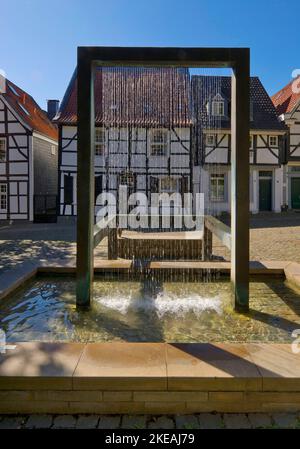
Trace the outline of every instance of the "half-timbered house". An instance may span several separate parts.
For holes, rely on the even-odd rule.
[[[191,80],[195,121],[193,136],[195,158],[194,177],[195,189],[205,194],[206,209],[216,213],[230,211],[230,178],[231,174],[230,165],[231,156],[230,152],[231,144],[231,77],[207,76],[194,75]],[[249,154],[251,167],[250,172],[250,208],[252,212],[271,210],[279,212],[283,203],[282,193],[283,177],[283,165],[285,161],[285,151],[286,129],[284,124],[278,120],[276,112],[271,100],[260,81],[258,77],[251,77],[250,90],[250,123]]]
[[[94,90],[95,101],[95,198],[104,190],[117,194],[120,185],[127,186],[129,194],[132,190],[148,194],[152,192],[176,192],[189,191],[192,184],[193,163],[190,150],[191,116],[190,91],[190,77],[187,69],[165,68],[151,68],[107,67],[96,69]],[[59,128],[59,164],[60,216],[76,216],[77,137],[77,76],[75,71],[55,119]]]
[[[276,108],[279,117],[287,126],[289,130],[289,136],[287,148],[287,164],[284,168],[283,178],[284,182],[284,187],[283,192],[284,202],[288,208],[295,209],[300,209],[300,76],[293,80],[287,85],[273,96],[272,100]]]
[[[55,198],[57,191],[57,129],[48,118],[46,113],[42,110],[30,95],[10,81],[5,79],[0,92],[0,220],[34,220],[34,200],[39,195],[51,195]],[[54,214],[55,212],[55,200],[54,202]]]

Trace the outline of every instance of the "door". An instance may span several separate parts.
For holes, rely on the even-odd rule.
[[[259,210],[262,211],[271,211],[272,209],[272,179],[260,179],[259,182]]]
[[[6,219],[7,217],[7,202],[8,204],[7,197],[7,184],[5,183],[0,183],[0,219]]]
[[[291,178],[291,205],[293,209],[300,209],[300,177],[298,178],[294,177],[296,178]]]
[[[34,223],[57,223],[57,195],[34,195]]]

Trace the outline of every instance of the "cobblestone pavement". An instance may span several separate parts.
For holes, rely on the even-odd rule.
[[[268,213],[260,214],[251,216],[250,221],[250,260],[289,260],[300,263],[300,213],[291,212],[282,214]],[[230,252],[225,247],[221,245],[217,238],[213,238],[213,254],[217,256],[230,260]]]
[[[239,414],[201,413],[203,414],[185,415],[180,416],[176,415],[153,416],[145,415],[140,416],[118,415],[113,416],[97,415],[41,415],[19,416],[0,416],[0,429],[58,429],[62,428],[77,429],[161,429],[167,430],[178,429],[188,430],[199,429],[241,429],[268,428],[272,429],[285,428],[300,428],[300,414],[291,413],[263,414],[264,413]]]
[[[46,260],[56,260],[67,261],[75,258],[76,251],[76,246],[75,242],[76,236],[76,229],[75,225],[57,224],[43,224],[23,223],[0,227],[0,274],[18,268],[24,264],[29,263],[42,262]],[[96,250],[97,257],[107,257],[107,246],[103,240],[103,245],[99,245]]]
[[[75,246],[76,230],[75,225],[57,224],[40,224],[24,223],[0,227],[0,274],[18,267],[25,262],[43,261],[52,259],[69,260],[75,257]],[[300,213],[284,213],[278,214],[271,213],[267,214],[251,215],[250,226],[250,255],[252,260],[288,260],[300,262]],[[215,238],[213,252],[215,256],[222,257],[228,260],[230,256],[229,251]],[[103,240],[103,244],[98,246],[96,250],[96,257],[107,258],[107,244]]]

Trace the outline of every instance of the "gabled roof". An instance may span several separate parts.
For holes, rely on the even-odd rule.
[[[0,93],[0,97],[3,97],[11,107],[28,127],[34,131],[36,131],[54,140],[58,140],[58,133],[57,128],[48,118],[46,114],[39,106],[31,96],[23,90],[10,81],[6,79],[5,93]]]
[[[279,115],[292,112],[295,107],[300,102],[300,75],[295,79],[294,79],[283,88],[271,97],[274,105],[277,111],[278,116]],[[293,83],[297,84],[297,89],[299,92],[293,92]]]
[[[192,112],[190,98],[190,78],[188,69],[182,68],[111,67],[100,67],[96,69],[94,90],[95,100],[95,121],[97,125],[115,126],[125,126],[129,125],[142,126],[189,126],[192,121]],[[77,75],[75,71],[55,120],[61,124],[77,124]]]
[[[231,76],[210,76],[194,75],[191,82],[192,86],[192,92],[194,112],[197,121],[203,129],[213,128],[230,129],[230,117],[224,117],[224,118],[212,116],[208,111],[207,104],[212,100],[215,95],[219,94],[226,100],[230,102],[231,96]],[[250,128],[253,130],[285,130],[286,128],[283,122],[279,121],[275,108],[269,96],[263,86],[258,77],[250,77],[250,92],[251,114]]]

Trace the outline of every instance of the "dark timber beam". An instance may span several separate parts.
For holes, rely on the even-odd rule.
[[[236,310],[243,312],[249,310],[249,134],[250,104],[249,100],[250,90],[249,75],[250,77],[249,56],[249,50],[245,50],[243,56],[236,63],[233,69],[232,82],[231,144],[231,279],[233,291],[234,305]]]
[[[78,47],[78,70],[77,74],[78,92],[78,111],[77,109],[78,118],[77,165],[78,163],[77,180],[77,267],[76,306],[82,308],[89,308],[91,299],[93,283],[93,273],[94,269],[93,264],[94,228],[94,119],[93,64],[88,60],[82,56],[82,51]]]

